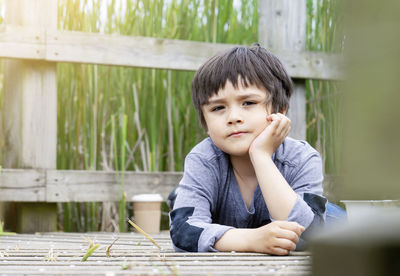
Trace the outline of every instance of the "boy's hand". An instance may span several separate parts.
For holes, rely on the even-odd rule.
[[[269,124],[254,140],[251,145],[249,149],[250,156],[257,153],[266,153],[270,156],[274,155],[273,154],[287,136],[289,134],[291,122],[289,118],[284,115],[279,113],[269,115],[266,119]]]
[[[299,224],[295,222],[279,221],[275,221],[263,226],[255,229],[255,234],[250,237],[250,242],[252,249],[251,251],[276,255],[288,255],[290,251],[296,250],[296,244],[298,243],[300,235],[304,232],[305,228]]]

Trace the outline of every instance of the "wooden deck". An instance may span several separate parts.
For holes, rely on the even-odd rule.
[[[167,232],[152,236],[163,249],[160,250],[141,235],[136,233],[97,233],[51,233],[21,234],[6,236],[0,236],[0,275],[36,274],[45,275],[72,275],[119,275],[123,274],[136,275],[308,275],[311,271],[311,258],[309,252],[294,252],[287,256],[273,256],[260,254],[240,253],[177,253],[173,251],[171,241]],[[89,239],[101,246],[84,262],[80,262],[89,247]],[[110,257],[106,256],[107,247],[118,238],[111,249]]]

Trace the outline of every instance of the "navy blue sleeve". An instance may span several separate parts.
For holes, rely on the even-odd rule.
[[[184,175],[179,185],[179,188],[173,210],[170,214],[170,234],[175,250],[180,251],[199,252],[216,251],[213,246],[216,241],[228,230],[233,227],[212,223],[212,211],[218,199],[218,184],[220,176],[217,168],[212,160],[208,160],[202,156],[197,154],[189,154],[185,160]]]

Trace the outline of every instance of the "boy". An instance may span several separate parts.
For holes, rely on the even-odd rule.
[[[305,230],[324,221],[326,200],[322,195],[322,184],[323,178],[321,158],[317,151],[304,141],[298,141],[287,137],[290,130],[290,121],[286,116],[293,87],[292,82],[280,61],[276,57],[260,46],[252,47],[236,47],[211,58],[196,72],[192,85],[192,99],[201,123],[210,136],[195,146],[185,159],[184,175],[180,183],[174,207],[170,215],[170,233],[175,249],[181,251],[201,252],[208,251],[236,251],[259,252],[286,256],[290,251],[295,250],[302,234]]]

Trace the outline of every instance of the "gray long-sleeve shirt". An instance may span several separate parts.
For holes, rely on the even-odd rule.
[[[215,251],[214,244],[226,231],[232,228],[256,228],[268,224],[273,220],[269,213],[259,186],[255,190],[250,207],[247,208],[235,178],[229,155],[223,152],[214,144],[210,138],[206,138],[192,149],[185,159],[184,175],[179,185],[177,196],[173,210],[170,214],[170,233],[176,251],[187,251],[194,252]],[[296,202],[288,217],[287,221],[295,221],[307,228],[314,224],[324,222],[326,199],[322,197],[322,184],[323,178],[321,158],[318,152],[310,146],[307,142],[286,138],[271,158],[288,183],[298,195]]]

